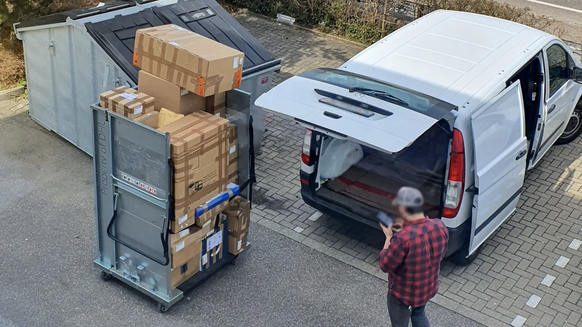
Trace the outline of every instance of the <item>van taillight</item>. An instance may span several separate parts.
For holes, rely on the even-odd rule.
[[[302,150],[302,154],[301,155],[302,161],[305,165],[310,166],[311,164],[311,143],[312,131],[308,129],[305,134],[304,139]]]
[[[465,169],[465,157],[463,136],[459,130],[455,129],[453,135],[451,157],[448,176],[446,194],[444,206],[443,217],[448,218],[453,218],[457,216],[461,204],[464,191]]]

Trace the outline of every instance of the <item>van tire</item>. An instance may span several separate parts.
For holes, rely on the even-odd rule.
[[[480,253],[482,249],[482,245],[477,249],[468,257],[470,243],[469,239],[458,251],[449,256],[449,260],[453,263],[460,266],[466,266],[472,263],[477,257]]]
[[[556,142],[557,145],[562,145],[567,144],[575,140],[582,132],[582,98],[576,106],[571,116],[566,124],[566,128],[564,132]]]

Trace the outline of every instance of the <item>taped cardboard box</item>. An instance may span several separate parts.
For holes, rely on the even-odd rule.
[[[207,99],[191,92],[152,74],[144,70],[139,71],[138,90],[154,97],[155,99],[155,110],[159,111],[164,108],[179,114],[187,115],[196,111],[204,111],[206,108],[206,101]]]
[[[152,96],[142,92],[138,92],[131,88],[123,86],[110,91],[105,92],[100,95],[100,105],[101,107],[131,119],[136,118],[142,114],[154,111],[154,106],[155,100]]]
[[[175,216],[177,220],[185,215],[194,217],[195,209],[226,189],[227,152],[227,137],[228,120],[211,115],[205,112],[197,111],[181,119],[158,129],[162,133],[170,133],[171,143],[171,155],[174,166],[174,184]]]
[[[182,265],[191,259],[196,255],[201,253],[202,249],[201,240],[205,236],[200,229],[199,231],[188,235],[184,237],[171,245],[171,268],[173,269],[178,267]]]
[[[200,266],[202,272],[208,269],[215,264],[225,256],[228,249],[228,226],[227,221],[222,221],[215,229],[213,234],[205,238],[202,242],[202,250]]]
[[[241,82],[244,54],[239,51],[186,29],[172,24],[137,30],[134,51],[134,65],[148,72],[201,96],[205,97],[238,88]]]
[[[156,111],[154,111],[141,115],[133,120],[137,122],[141,123],[152,128],[157,129],[158,127],[158,123],[159,113]]]
[[[206,98],[206,112],[224,118],[226,117],[226,111],[225,113],[226,108],[225,106],[226,96],[226,92],[222,92],[217,94],[210,96]]]
[[[228,230],[229,235],[236,237],[240,236],[244,232],[248,231],[250,219],[250,202],[247,200],[239,196],[235,196],[229,203],[227,208],[223,210],[223,214],[228,222],[229,229]]]
[[[173,269],[171,273],[171,284],[172,290],[179,286],[200,271],[201,267],[200,266],[200,254],[197,254],[192,258],[182,265],[178,267]]]
[[[237,255],[239,254],[246,248],[248,231],[246,231],[242,233],[237,237],[236,237],[229,235],[228,238],[228,250],[230,254]]]
[[[238,179],[238,140],[237,133],[238,133],[236,125],[231,124],[229,125],[228,140],[229,153],[228,158],[227,183],[237,183]]]

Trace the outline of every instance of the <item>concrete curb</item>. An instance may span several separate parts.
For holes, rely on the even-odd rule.
[[[379,267],[356,260],[352,257],[340,251],[314,241],[295,231],[258,216],[251,211],[251,221],[269,229],[274,232],[281,234],[314,250],[351,266],[363,272],[380,279],[386,282],[386,274],[381,271]],[[473,309],[461,305],[462,309],[458,304],[442,295],[438,294],[430,301],[456,313],[489,327],[501,327],[507,325],[502,322]]]
[[[10,100],[24,94],[25,90],[25,87],[21,86],[15,88],[6,90],[0,91],[0,101],[3,101]]]

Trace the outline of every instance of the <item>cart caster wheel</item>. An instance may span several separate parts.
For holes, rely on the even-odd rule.
[[[101,274],[101,276],[102,280],[107,281],[111,280],[112,278],[112,274],[102,271]]]
[[[164,304],[160,303],[158,303],[157,308],[157,310],[161,313],[165,313],[169,310],[168,309]]]
[[[230,264],[230,265],[235,266],[236,266],[236,259],[235,259],[231,261]]]

